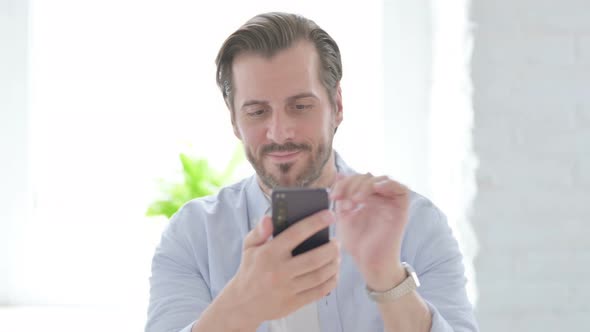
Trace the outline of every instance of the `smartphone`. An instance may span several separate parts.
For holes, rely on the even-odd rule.
[[[279,188],[272,191],[272,206],[273,236],[276,236],[295,223],[317,212],[330,208],[330,202],[328,196],[328,190],[325,188]],[[292,251],[292,255],[295,256],[308,251],[329,242],[329,227],[326,227],[310,237],[303,242]]]

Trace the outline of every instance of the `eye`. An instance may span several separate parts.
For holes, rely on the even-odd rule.
[[[251,117],[259,117],[265,114],[266,110],[264,109],[260,109],[256,110],[247,112],[247,115]]]
[[[299,111],[300,111],[312,108],[314,106],[310,104],[297,104],[293,106],[295,107],[294,108]]]

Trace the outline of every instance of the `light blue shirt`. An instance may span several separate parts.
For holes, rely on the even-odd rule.
[[[241,260],[243,239],[269,208],[269,204],[257,182],[256,175],[224,188],[216,195],[190,201],[173,216],[163,234],[152,261],[152,274],[150,280],[150,299],[146,332],[188,332],[204,310],[221,291],[237,271]],[[432,331],[478,331],[471,305],[466,295],[464,270],[461,253],[444,216],[430,201],[413,192],[410,199],[409,221],[402,241],[401,259],[414,267],[421,283],[418,292],[428,305],[432,314]],[[351,257],[343,250],[338,286],[330,294],[317,302],[319,320],[322,332],[355,332],[384,331],[383,323],[376,305],[366,294],[364,281]],[[336,154],[336,164],[340,173],[349,174],[355,173]],[[268,322],[258,327],[257,332],[268,331]],[[333,224],[330,232],[335,231]]]

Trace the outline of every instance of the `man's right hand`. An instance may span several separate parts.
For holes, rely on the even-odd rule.
[[[264,321],[281,318],[314,301],[321,299],[336,287],[340,262],[340,246],[333,240],[321,246],[300,255],[292,256],[292,250],[306,239],[335,221],[332,211],[324,210],[297,222],[270,241],[268,241],[273,231],[271,217],[265,216],[259,223],[245,238],[241,263],[237,273],[222,292],[226,296],[234,301],[232,307],[237,310],[228,314],[239,316],[240,326],[255,329]]]

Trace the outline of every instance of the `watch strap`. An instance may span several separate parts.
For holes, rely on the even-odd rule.
[[[373,290],[367,286],[366,289],[368,296],[373,300],[377,302],[391,302],[396,300],[411,292],[419,287],[419,283],[416,272],[414,270],[410,265],[404,262],[402,265],[405,268],[407,277],[398,285],[388,290],[381,292]]]

